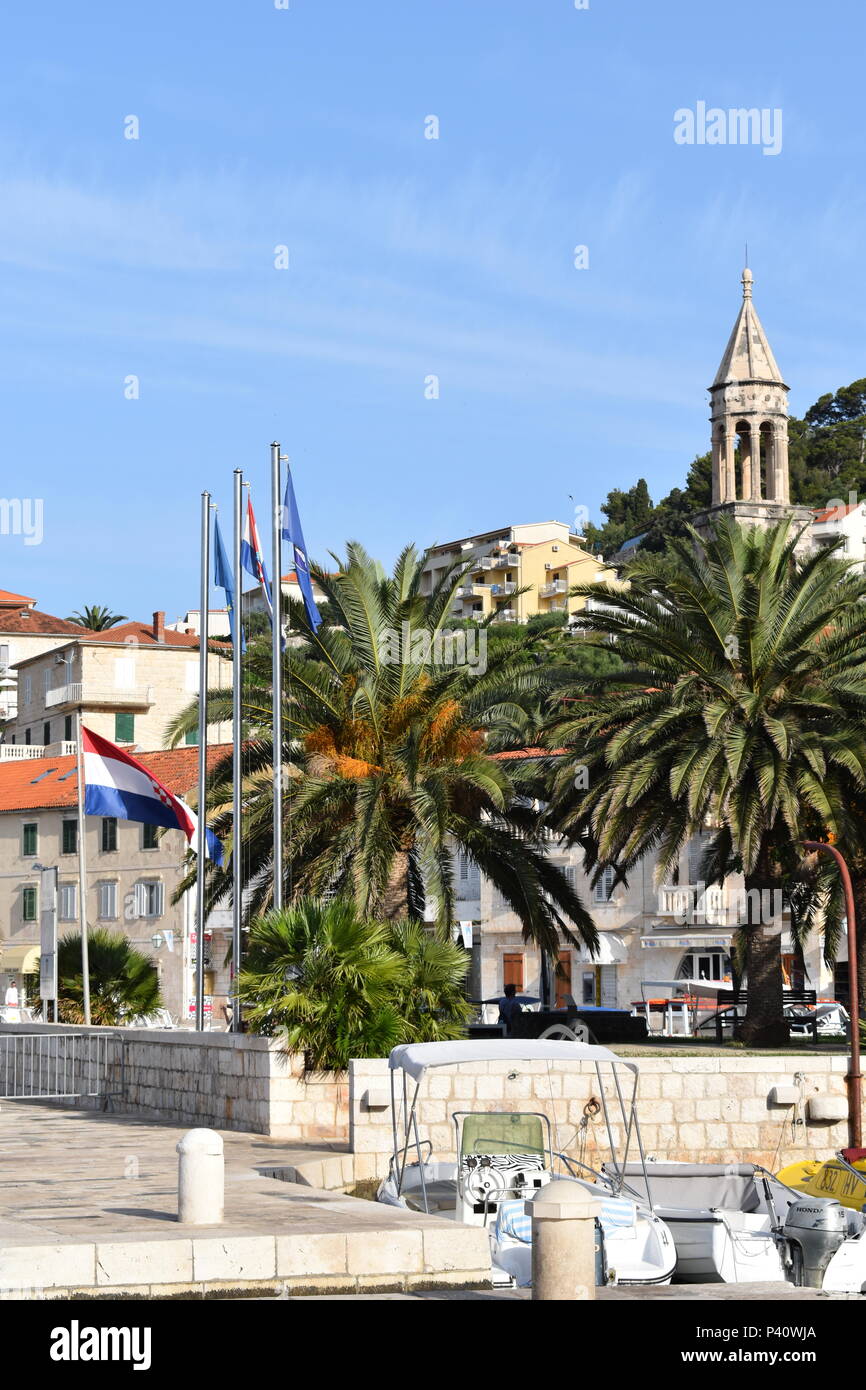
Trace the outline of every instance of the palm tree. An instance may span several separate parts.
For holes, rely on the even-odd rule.
[[[66,620],[92,631],[103,631],[109,629],[126,620],[126,616],[113,613],[106,607],[100,605],[84,606],[83,612],[77,611],[69,616]]]
[[[313,570],[327,596],[332,620],[313,634],[299,604],[289,605],[289,624],[301,637],[291,646],[285,708],[286,820],[286,900],[337,893],[351,896],[365,918],[421,918],[432,904],[439,923],[450,923],[454,912],[453,857],[455,847],[480,868],[520,918],[526,938],[553,954],[562,935],[576,943],[596,943],[595,926],[560,869],[550,861],[519,762],[506,764],[489,756],[485,739],[518,718],[521,707],[544,685],[545,670],[528,659],[532,638],[493,644],[472,649],[476,660],[457,664],[449,659],[447,623],[463,570],[453,567],[426,596],[422,591],[423,558],[408,546],[388,577],[357,544],[351,544],[336,573]],[[244,705],[249,737],[246,749],[244,872],[250,917],[265,911],[271,902],[272,762],[269,649],[252,644],[245,676]],[[210,869],[210,901],[227,900],[231,886],[230,758],[213,771],[209,788],[209,822],[230,848],[223,870]],[[208,721],[230,719],[230,691],[209,695]],[[174,722],[169,735],[176,744],[198,720],[194,703]]]
[[[406,1032],[405,1041],[444,1041],[464,1036],[472,1012],[464,992],[469,963],[469,955],[443,931],[432,932],[417,921],[405,920],[389,924],[388,945],[403,961],[404,972],[396,994],[397,1007]]]
[[[766,531],[741,528],[725,519],[707,541],[693,532],[670,543],[668,554],[637,559],[628,571],[628,586],[600,585],[575,589],[605,605],[581,616],[584,627],[599,640],[613,641],[627,668],[582,684],[572,693],[578,697],[556,721],[548,738],[574,751],[555,777],[554,824],[560,832],[589,839],[591,867],[616,866],[623,877],[648,852],[657,852],[659,881],[675,876],[681,851],[691,836],[709,826],[713,831],[702,874],[710,883],[741,870],[746,888],[745,950],[749,995],[742,1035],[750,1043],[773,1044],[787,1038],[782,1012],[780,918],[766,912],[767,894],[783,888],[803,860],[799,840],[834,833],[841,844],[852,831],[852,788],[861,796],[866,782],[866,577],[852,575],[826,550],[799,559],[790,521]],[[573,758],[587,767],[588,791],[574,791]]]
[[[99,927],[88,933],[91,1020],[94,1024],[117,1026],[148,1015],[161,1006],[158,972],[152,960],[134,948],[124,935]],[[60,938],[57,951],[58,1009],[61,1022],[80,1023],[84,1021],[83,992],[83,977],[81,969],[81,935],[77,931]]]
[[[248,954],[239,979],[239,991],[249,1026],[256,1032],[283,1036],[287,1052],[304,1054],[308,1070],[345,1070],[351,1058],[386,1055],[394,1046],[415,1036],[414,1021],[403,1012],[407,992],[423,974],[427,1001],[435,1010],[451,1002],[452,978],[441,962],[432,969],[419,966],[419,951],[411,953],[395,949],[395,929],[386,923],[366,922],[349,899],[322,900],[304,898],[287,909],[266,914],[251,923]],[[420,1000],[411,1007],[417,1016]]]

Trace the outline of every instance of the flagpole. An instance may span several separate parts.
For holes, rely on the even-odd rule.
[[[274,442],[271,447],[272,519],[272,682],[273,722],[273,777],[274,799],[273,830],[273,909],[280,910],[283,904],[283,882],[282,805],[283,801],[282,734],[282,659],[281,640],[282,636],[281,535],[282,525],[280,479],[280,443]]]
[[[79,917],[81,933],[81,958],[82,968],[84,1024],[90,1026],[91,1019],[89,961],[89,946],[87,916],[86,871],[85,823],[84,802],[85,798],[82,708],[79,704],[76,713],[78,800],[78,835]],[[55,998],[55,1023],[57,1015],[57,1002]]]
[[[196,914],[196,1031],[204,1031],[204,965],[205,893],[207,858],[206,825],[207,727],[209,595],[210,533],[210,495],[206,490],[202,493],[201,522],[200,621],[199,648],[198,809],[196,844],[197,859],[196,874],[197,895]]]
[[[242,532],[243,472],[237,468],[234,472],[234,519],[232,561],[234,584],[234,636],[232,657],[233,671],[232,727],[233,741],[233,764],[232,935],[233,985],[232,1014],[232,1032],[241,1032],[241,1009],[239,989],[242,943],[241,933],[243,884],[242,877],[242,847],[243,835],[242,812],[242,657],[243,625],[241,552]]]

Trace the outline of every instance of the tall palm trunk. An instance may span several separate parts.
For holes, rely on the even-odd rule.
[[[407,918],[409,914],[409,855],[407,851],[402,850],[395,853],[383,902],[383,912],[386,920],[393,921]]]
[[[785,1046],[790,1039],[783,1012],[783,980],[781,964],[781,914],[774,914],[774,891],[778,891],[779,884],[771,869],[768,850],[762,849],[753,872],[745,876],[747,919],[745,925],[748,1004],[746,1016],[739,1036],[749,1045],[764,1047]]]

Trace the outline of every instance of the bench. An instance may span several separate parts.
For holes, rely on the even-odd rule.
[[[783,989],[783,1009],[794,1004],[812,1009],[811,1027],[813,1042],[818,1043],[817,1025],[817,994],[816,990],[800,989]],[[748,989],[739,989],[724,996],[724,1008],[748,1007]],[[715,1013],[715,1026],[716,1040],[722,1043],[724,1023],[723,1011],[720,1007]],[[736,1023],[733,1028],[736,1032]]]

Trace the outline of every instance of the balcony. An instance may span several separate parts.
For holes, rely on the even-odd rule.
[[[47,745],[33,744],[0,744],[0,761],[21,760],[75,755],[77,751],[77,745],[75,741],[58,741]]]
[[[668,885],[659,888],[657,912],[660,917],[671,918],[683,925],[726,925],[728,917],[728,906],[724,889],[717,886],[699,890],[693,885],[674,886]]]
[[[520,559],[519,554],[510,554],[493,557],[491,568],[515,568],[519,565]]]
[[[122,708],[149,708],[154,702],[153,687],[133,687],[128,689],[118,688],[86,682],[77,682],[58,687],[45,693],[45,709],[67,706]]]
[[[555,580],[547,583],[539,587],[539,596],[543,598],[551,597],[557,595],[566,595],[569,586],[565,580]]]
[[[493,621],[497,623],[502,622],[517,622],[517,615],[514,609],[510,608],[502,608],[497,611]]]
[[[456,590],[455,599],[465,599],[482,598],[486,593],[490,591],[490,586],[478,583],[469,583],[461,586]]]
[[[511,595],[515,593],[517,588],[516,584],[512,582],[506,582],[501,584],[494,584],[490,586],[490,592],[493,597],[503,597]]]

